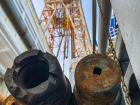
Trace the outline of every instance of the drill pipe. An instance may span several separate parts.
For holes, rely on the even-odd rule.
[[[75,105],[120,105],[121,97],[120,80],[121,82],[121,72],[118,65],[112,60],[108,57],[104,55],[96,54],[92,55],[89,55],[84,58],[77,64],[75,72],[75,86],[74,91]]]
[[[6,71],[5,78],[5,82],[7,87],[10,92],[15,98],[17,100],[23,105],[68,105],[71,98],[71,88],[70,84],[68,80],[64,75],[61,69],[60,65],[58,61],[55,57],[48,53],[44,53],[39,50],[33,50],[25,52],[17,57],[16,58],[12,67]]]

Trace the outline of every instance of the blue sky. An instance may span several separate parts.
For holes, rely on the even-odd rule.
[[[92,0],[82,0],[82,5],[84,13],[86,20],[87,25],[88,27],[89,33],[92,37]]]

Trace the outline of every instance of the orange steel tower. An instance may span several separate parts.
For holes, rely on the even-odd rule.
[[[52,53],[54,53],[54,55],[58,56],[61,54],[63,55],[63,59],[69,58],[74,59],[72,58],[82,57],[92,53],[92,44],[89,33],[88,32],[87,27],[80,0],[45,0],[45,5],[41,15],[41,26],[42,26],[44,31],[46,34],[46,39],[51,49]],[[49,36],[48,34],[49,32]]]

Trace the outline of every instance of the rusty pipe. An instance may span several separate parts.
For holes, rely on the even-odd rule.
[[[8,89],[12,95],[13,96],[22,104],[25,105],[68,105],[69,102],[71,98],[71,88],[70,84],[68,80],[64,75],[62,71],[59,63],[56,57],[55,57],[48,53],[44,53],[39,50],[30,50],[32,51],[28,51],[22,54],[17,57],[16,58],[12,67],[6,71],[5,78],[5,82]]]
[[[104,55],[96,54],[93,55],[89,55],[84,58],[77,64],[75,72],[75,85],[74,92],[75,104],[78,105],[120,105],[121,95],[120,80],[121,82],[121,73],[119,68],[117,64],[112,60],[108,57]]]
[[[11,22],[14,27],[17,31],[17,32],[19,35],[19,36],[22,40],[28,49],[33,49],[35,45],[32,40],[31,40],[29,31],[26,26],[25,23],[24,23],[22,18],[16,7],[12,2],[13,1],[5,0],[0,0],[0,4],[3,9]]]

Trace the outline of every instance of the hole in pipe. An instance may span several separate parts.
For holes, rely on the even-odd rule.
[[[25,88],[29,89],[32,88],[36,87],[37,86],[43,82],[46,82],[44,81],[48,80],[49,74],[49,67],[48,63],[47,63],[43,61],[35,60],[37,61],[30,62],[32,63],[25,65],[23,68],[22,67],[18,76],[18,83]]]
[[[100,75],[102,71],[102,69],[98,67],[94,67],[93,72],[94,75]]]

